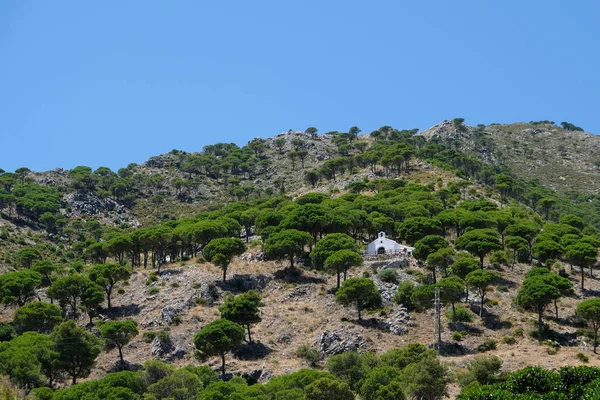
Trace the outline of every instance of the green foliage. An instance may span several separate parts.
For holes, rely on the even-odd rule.
[[[6,342],[11,340],[16,336],[16,332],[13,326],[7,323],[0,323],[0,342]]]
[[[538,314],[538,334],[541,341],[543,330],[542,315],[546,306],[561,296],[561,291],[544,279],[545,275],[538,275],[526,279],[523,284],[518,294],[518,303],[523,306],[533,308]]]
[[[69,320],[57,326],[52,333],[51,338],[59,354],[58,360],[58,364],[72,379],[72,383],[75,384],[78,378],[84,378],[89,375],[97,357],[100,352],[100,348],[98,339],[80,327],[73,321]]]
[[[358,313],[358,319],[361,320],[361,310],[367,308],[374,308],[379,306],[382,300],[379,291],[373,282],[367,278],[348,278],[336,292],[336,301],[344,305],[355,305]]]
[[[471,288],[475,289],[480,297],[480,305],[479,316],[482,316],[483,307],[485,296],[491,284],[498,280],[499,276],[497,273],[491,271],[485,270],[476,270],[471,272],[466,276],[465,281]]]
[[[247,327],[248,335],[248,342],[252,341],[250,328],[252,324],[259,323],[261,320],[259,308],[262,304],[261,301],[262,299],[260,294],[257,291],[251,290],[249,291],[237,296],[230,295],[225,298],[224,303],[219,309],[221,313],[221,318],[223,318],[241,325]]]
[[[596,298],[592,299],[586,300],[578,304],[577,309],[577,315],[584,319],[592,328],[594,332],[594,352],[596,352],[598,341],[598,331],[600,327],[600,299]]]
[[[483,341],[485,342],[477,347],[477,348],[479,352],[484,352],[492,350],[495,350],[497,346],[497,341],[493,339],[489,339],[485,341]]]
[[[282,259],[287,257],[290,262],[290,266],[294,267],[294,258],[304,254],[304,247],[312,242],[312,237],[308,233],[293,229],[288,229],[275,233],[269,236],[265,242],[264,250],[267,257],[274,259]]]
[[[457,238],[455,242],[455,248],[461,250],[465,250],[472,254],[480,258],[480,264],[483,268],[483,260],[486,255],[493,250],[496,250],[500,248],[500,243],[495,232],[487,229],[474,229],[476,230],[469,231]]]
[[[106,295],[109,310],[112,307],[111,298],[113,289],[118,282],[129,279],[131,275],[131,271],[129,268],[116,264],[99,264],[92,267],[89,271],[88,275],[91,281],[103,287]]]
[[[420,343],[410,343],[403,347],[391,350],[383,354],[380,358],[385,365],[399,369],[403,369],[411,364],[416,363],[428,357],[435,357],[436,353],[435,351]]]
[[[116,346],[118,349],[121,362],[124,362],[122,351],[123,347],[129,343],[139,332],[137,328],[137,323],[132,320],[125,320],[121,321],[111,321],[104,323],[100,326],[100,332],[102,337],[109,346]]]
[[[225,374],[225,354],[231,351],[243,341],[244,337],[244,330],[240,325],[225,319],[218,319],[206,325],[195,335],[194,340],[195,347],[205,356],[211,356],[220,355],[222,360],[222,373]]]
[[[400,283],[396,292],[395,292],[393,300],[398,304],[404,305],[405,307],[409,308],[413,306],[411,299],[415,286],[415,284],[411,281],[407,280]]]
[[[500,374],[500,369],[503,363],[503,360],[495,356],[480,356],[472,360],[469,364],[467,368],[468,371],[464,374],[460,375],[458,380],[461,387],[465,387],[474,381],[482,385],[489,385],[499,381],[503,378]]]
[[[512,345],[516,343],[516,339],[514,337],[510,336],[505,336],[504,338],[503,336],[503,341],[505,344]]]
[[[355,251],[347,249],[338,250],[327,257],[324,264],[324,268],[329,271],[336,272],[337,276],[337,286],[339,289],[340,283],[340,275],[343,271],[345,278],[348,270],[352,267],[361,265],[363,263],[363,259],[361,255]]]
[[[398,279],[398,275],[396,271],[397,270],[391,269],[380,269],[377,274],[379,279],[384,282],[389,283],[397,283]]]
[[[414,306],[416,310],[421,311],[432,308],[433,306],[433,300],[435,296],[435,286],[428,284],[421,284],[413,289],[410,299],[411,304]]]
[[[304,359],[308,361],[310,366],[314,368],[318,366],[321,360],[321,354],[318,350],[311,347],[305,344],[299,347],[295,352],[296,356]]]
[[[207,261],[211,262],[220,267],[223,271],[223,281],[226,282],[226,275],[228,267],[233,257],[240,255],[246,250],[244,243],[238,238],[217,238],[219,239],[214,239],[204,247],[203,252],[204,257]]]
[[[451,321],[456,322],[468,323],[473,321],[474,317],[472,312],[467,309],[463,306],[457,305],[454,310],[449,310],[446,315],[447,319]]]
[[[381,365],[381,361],[372,353],[361,353],[349,351],[341,354],[328,357],[327,362],[327,370],[337,378],[347,383],[352,390],[356,391],[359,387],[361,382],[369,371],[375,367]]]
[[[42,275],[36,272],[29,270],[20,270],[22,271],[8,272],[0,275],[0,302],[7,304],[17,304],[18,306],[22,306],[29,301],[34,298],[36,288],[42,284]]]
[[[35,331],[41,333],[48,333],[52,331],[54,327],[62,321],[61,310],[55,305],[48,303],[39,301],[28,303],[21,307],[15,312],[14,321],[15,330],[20,334],[27,331]]]
[[[438,235],[442,234],[441,224],[437,221],[430,218],[422,217],[411,217],[400,223],[398,230],[398,234],[408,243],[412,244],[429,235]]]
[[[318,241],[310,255],[313,267],[319,269],[323,268],[328,257],[341,250],[349,250],[357,253],[359,252],[359,248],[353,238],[343,233],[332,233],[327,235],[322,239]]]
[[[589,361],[589,357],[587,357],[584,353],[580,352],[576,355],[579,360],[584,363],[588,363]]]

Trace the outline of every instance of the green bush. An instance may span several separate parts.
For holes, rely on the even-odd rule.
[[[0,342],[9,341],[16,337],[16,333],[15,330],[12,325],[11,325],[7,323],[0,323]]]
[[[146,294],[150,296],[153,295],[158,294],[160,290],[159,289],[159,288],[155,286],[150,288],[149,288],[146,293]]]
[[[153,272],[148,277],[146,281],[146,285],[149,285],[157,281],[158,279],[158,278],[157,274]]]
[[[523,337],[524,335],[523,329],[521,328],[516,328],[514,332],[514,336]]]
[[[179,288],[180,286],[178,282],[173,282],[171,285],[172,288]]]
[[[495,287],[498,292],[508,292],[509,290],[507,286],[505,285],[499,285]]]
[[[383,269],[378,272],[378,276],[381,281],[388,283],[397,283],[398,279],[398,275],[396,270],[392,269]]]
[[[461,305],[456,305],[455,308],[456,313],[455,314],[451,308],[447,313],[446,316],[449,321],[452,321],[466,323],[473,322],[474,316],[472,312]]]
[[[589,357],[584,354],[585,353],[580,352],[578,354],[577,352],[577,357],[580,361],[584,363],[588,363],[589,361]]]
[[[123,288],[119,288],[117,292],[119,293],[117,294],[123,294],[125,293],[125,289]]]
[[[321,360],[321,353],[317,350],[307,345],[302,345],[297,349],[295,353],[297,357],[303,358],[308,361],[310,366],[314,368],[318,366]]]
[[[456,341],[460,341],[462,340],[464,336],[464,332],[455,331],[452,335],[452,339]]]
[[[497,341],[493,339],[487,339],[483,344],[479,345],[477,349],[478,349],[479,352],[484,352],[492,350],[495,350],[497,347]]]
[[[516,339],[514,337],[510,336],[505,336],[503,339],[503,341],[505,344],[512,345],[516,343]]]
[[[415,286],[412,282],[407,280],[400,283],[396,292],[394,295],[394,302],[404,305],[406,307],[412,307],[411,298]]]
[[[151,343],[157,335],[156,332],[150,331],[146,332],[145,332],[142,337],[143,341],[147,343]]]

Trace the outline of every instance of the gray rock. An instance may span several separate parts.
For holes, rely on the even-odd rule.
[[[182,359],[187,353],[186,349],[182,348],[184,347],[177,346],[170,354],[173,358],[178,359]]]
[[[162,340],[156,336],[152,343],[152,349],[151,351],[154,358],[160,359],[164,358],[166,359],[170,359],[169,353],[173,350],[173,343],[169,340]]]
[[[173,324],[174,320],[175,317],[181,314],[184,310],[185,306],[182,304],[172,304],[165,306],[161,311],[161,319],[169,325]]]
[[[347,351],[366,351],[367,344],[363,337],[355,332],[349,332],[342,330],[331,332],[327,330],[316,338],[316,343],[322,355],[333,355],[340,354]]]

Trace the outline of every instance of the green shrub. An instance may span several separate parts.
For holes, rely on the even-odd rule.
[[[479,345],[477,349],[478,349],[479,352],[484,352],[492,350],[495,350],[497,347],[497,341],[493,339],[487,339],[483,344]]]
[[[147,343],[151,343],[157,335],[156,332],[150,331],[146,332],[145,332],[142,337],[143,341]]]
[[[400,283],[396,292],[394,295],[394,302],[404,305],[406,307],[412,307],[411,297],[415,286],[412,282],[407,280]]]
[[[383,269],[378,272],[378,276],[381,281],[389,283],[397,283],[398,279],[397,271],[393,269]]]
[[[180,286],[178,282],[173,282],[171,285],[172,288],[179,288]]]
[[[170,333],[167,331],[161,331],[157,333],[156,336],[161,342],[169,342],[170,340]]]
[[[314,368],[319,365],[321,359],[321,355],[319,351],[307,345],[302,345],[297,349],[295,353],[297,357],[303,358],[308,361],[310,366]]]
[[[125,289],[123,288],[119,288],[117,292],[119,293],[117,294],[123,294],[125,293]]]
[[[499,285],[495,287],[498,292],[508,292],[509,290],[507,286],[505,285]]]
[[[202,288],[201,287],[201,283],[196,282],[192,284],[192,288],[197,290],[198,289]]]
[[[505,336],[503,339],[503,341],[505,344],[512,345],[516,343],[516,339],[514,337],[510,336]]]
[[[485,301],[486,305],[487,305],[491,307],[496,306],[499,304],[498,300],[494,299],[488,299]]]
[[[15,330],[12,325],[11,325],[7,323],[0,323],[0,342],[9,341],[16,337],[16,334]]]
[[[580,361],[584,363],[588,363],[589,361],[589,357],[584,354],[585,353],[580,352],[578,354],[577,352],[577,357]]]
[[[173,323],[174,325],[178,325],[182,323],[182,321],[183,321],[181,316],[176,316],[174,317],[173,318]]]
[[[151,273],[148,277],[146,281],[146,285],[149,285],[157,281],[158,279],[158,277],[156,273]]]
[[[150,288],[149,288],[146,293],[151,296],[151,295],[155,295],[155,294],[159,293],[159,288],[155,286]]]
[[[206,306],[208,303],[205,299],[201,298],[199,298],[199,297],[195,299],[195,303],[198,305]]]
[[[521,328],[516,328],[514,332],[514,336],[523,337],[524,335],[523,329]]]
[[[452,339],[456,341],[460,341],[462,340],[464,336],[464,332],[455,331],[452,335]]]
[[[367,271],[364,271],[362,275],[363,278],[369,278],[371,274]]]
[[[452,321],[466,323],[473,322],[474,316],[472,312],[461,305],[455,305],[455,315],[451,308],[447,313],[446,316],[449,321]]]

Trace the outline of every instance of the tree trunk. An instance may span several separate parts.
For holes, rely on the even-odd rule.
[[[109,310],[112,308],[111,301],[111,291],[107,291],[107,306]]]
[[[223,282],[226,282],[226,278],[227,268],[223,268]]]
[[[452,307],[453,315],[452,321],[455,322],[456,318],[455,302],[453,302],[451,303]]]
[[[338,269],[337,274],[337,289],[341,288],[340,287],[340,272]]]
[[[581,268],[581,289],[582,291],[586,290],[584,288],[584,268],[583,266],[579,268]]]
[[[590,273],[589,271],[590,278],[593,278],[593,265],[590,265],[589,269]]]
[[[482,313],[484,302],[485,295],[482,295],[481,298],[479,314],[480,318],[482,317]]]
[[[435,266],[433,269],[432,267],[433,283],[436,284],[437,282],[436,275],[436,271]]]
[[[225,353],[221,354],[222,364],[222,369],[221,367],[223,377],[225,374],[225,354],[223,354]]]
[[[543,323],[542,317],[543,311],[543,310],[541,307],[538,312],[538,332],[539,336],[538,340],[541,342],[542,341]]]
[[[346,281],[347,277],[347,269],[344,269],[343,280]]]
[[[360,306],[357,300],[356,305],[358,314],[358,318],[359,322],[361,319],[362,321],[361,312]]]
[[[72,385],[75,385],[77,382],[77,377],[74,373],[72,376]]]
[[[290,267],[293,268],[294,268],[294,256],[292,253],[290,256]]]
[[[482,271],[484,268],[484,256],[480,256],[480,264]]]
[[[252,343],[251,333],[250,324],[248,324],[247,327],[249,343]]]
[[[122,352],[122,346],[118,346],[118,350],[121,363],[124,363],[124,360]]]
[[[596,353],[597,345],[597,338],[598,328],[597,326],[594,330],[594,337],[593,352]]]
[[[558,307],[556,298],[554,301],[555,311],[555,317],[557,323],[559,319]]]

